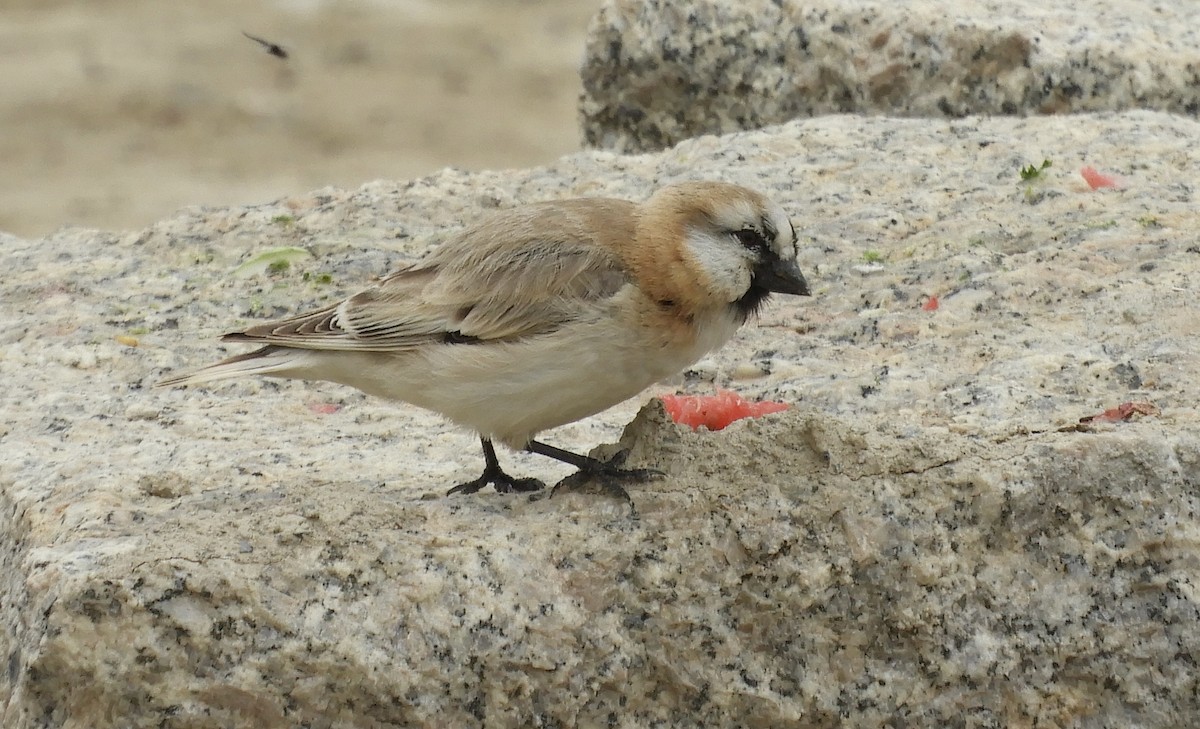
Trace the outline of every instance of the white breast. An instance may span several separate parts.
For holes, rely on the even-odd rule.
[[[511,447],[520,448],[541,431],[592,415],[634,396],[653,383],[677,373],[726,342],[741,324],[734,313],[723,309],[715,312],[706,320],[694,322],[695,337],[684,346],[663,346],[661,336],[626,325],[602,313],[549,335],[508,343],[440,344],[401,354],[312,352],[304,376],[341,382],[371,394],[409,403],[440,413],[454,422]]]

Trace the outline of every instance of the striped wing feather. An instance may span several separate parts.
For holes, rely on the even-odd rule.
[[[334,306],[226,335],[224,339],[311,349],[390,352],[401,351],[433,342],[513,340],[550,332],[573,320],[601,300],[612,296],[630,280],[622,261],[601,237],[633,236],[632,202],[593,199],[529,205],[494,214],[486,221],[459,234],[416,265],[394,272],[373,286]]]

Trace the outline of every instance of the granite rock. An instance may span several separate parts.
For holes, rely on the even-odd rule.
[[[1194,311],[1200,278],[1199,123],[1184,117],[1138,110],[1122,114],[947,120],[824,117],[726,137],[700,137],[656,155],[575,154],[547,168],[373,183],[354,191],[326,190],[253,208],[195,209],[136,233],[65,230],[37,242],[6,238],[0,441],[0,723],[7,727],[738,726],[1187,726],[1200,712],[1200,589],[1200,322]],[[658,391],[706,392],[714,385],[791,403],[791,410],[710,433],[677,428],[643,398],[545,435],[552,444],[579,450],[617,439],[631,461],[670,474],[633,492],[638,514],[599,494],[441,496],[481,467],[473,439],[429,415],[325,384],[243,381],[181,391],[148,390],[164,373],[217,358],[219,332],[339,297],[429,248],[478,209],[573,195],[641,196],[679,178],[718,178],[762,188],[794,215],[813,298],[774,303],[726,348]],[[284,269],[247,273],[242,264],[281,244],[312,253]],[[553,480],[568,471],[539,458],[501,454],[512,472]],[[1121,178],[1120,189],[1092,189],[1078,172],[1086,164]],[[1125,420],[1079,420],[1126,402],[1152,404]]]
[[[929,117],[959,117],[971,114],[1041,114],[1145,108],[1197,115],[1200,108],[1200,7],[1194,2],[1149,4],[1128,0],[1049,4],[1035,0],[991,1],[932,0],[891,4],[860,0],[703,0],[683,4],[666,0],[607,0],[591,24],[582,75],[584,88],[580,105],[585,140],[590,146],[628,152],[661,149],[689,137],[757,128],[798,118],[835,113],[855,113]]]

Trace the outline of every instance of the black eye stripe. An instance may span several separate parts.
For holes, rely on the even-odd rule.
[[[743,229],[733,232],[733,236],[745,247],[749,249],[756,250],[766,248],[768,245],[767,241],[759,231],[752,228],[743,228]]]

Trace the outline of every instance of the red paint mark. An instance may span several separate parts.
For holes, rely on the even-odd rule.
[[[678,395],[665,395],[660,398],[666,410],[675,422],[696,429],[702,426],[710,430],[720,430],[737,420],[749,417],[756,417],[788,409],[788,404],[768,401],[749,402],[736,393],[728,390],[718,390],[715,395],[692,396]]]
[[[1129,421],[1134,415],[1150,416],[1159,415],[1160,409],[1148,402],[1125,402],[1115,407],[1107,409],[1100,414],[1080,418],[1080,423]]]
[[[1104,188],[1118,189],[1121,186],[1118,178],[1112,175],[1100,172],[1091,166],[1085,166],[1079,171],[1089,186],[1093,190]]]

